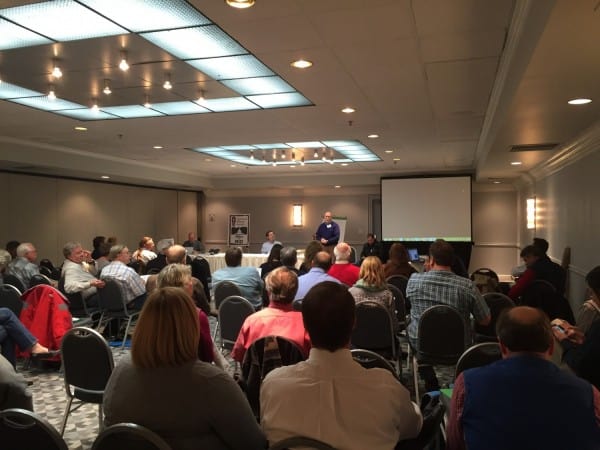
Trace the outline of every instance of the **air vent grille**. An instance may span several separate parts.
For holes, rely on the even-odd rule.
[[[548,151],[553,150],[560,144],[556,143],[542,143],[540,144],[534,144],[514,145],[509,148],[509,152],[520,152],[541,151]]]

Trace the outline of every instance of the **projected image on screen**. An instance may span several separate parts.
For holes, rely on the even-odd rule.
[[[448,241],[461,242],[472,241],[471,226],[471,180],[469,176],[453,176],[449,177],[403,178],[381,178],[382,224],[382,238],[386,241],[431,241],[442,238]]]

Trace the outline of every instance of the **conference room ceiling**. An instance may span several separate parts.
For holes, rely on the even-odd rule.
[[[0,101],[0,170],[101,180],[100,176],[110,176],[109,181],[190,189],[219,190],[377,186],[380,176],[394,176],[472,172],[480,183],[510,185],[553,158],[597,121],[600,101],[599,62],[596,54],[600,33],[598,0],[485,0],[258,0],[250,10],[235,10],[221,0],[188,2],[307,100],[304,106],[154,117],[82,121],[7,101]],[[52,57],[58,57],[64,76],[54,84],[60,97],[85,106],[93,96],[106,106],[144,103],[142,93],[151,93],[152,102],[195,101],[202,90],[206,100],[241,96],[225,84],[207,75],[137,35],[129,34],[41,45],[0,51],[0,80],[42,93],[51,82]],[[321,149],[291,144],[282,161],[280,149],[274,153],[278,164],[274,166],[271,144],[314,142],[357,142],[376,155],[375,161],[307,163],[323,156]],[[245,165],[191,150],[198,148],[255,146],[252,156],[265,164]],[[131,70],[123,74],[117,67],[120,49],[126,48]],[[36,3],[30,1],[0,1],[0,17],[3,9]],[[300,57],[313,63],[309,69],[296,69],[289,64]],[[572,107],[567,101],[581,96],[595,100],[590,104]],[[110,80],[113,93],[109,100],[101,91],[105,79]],[[172,92],[161,88],[166,73],[174,84]],[[342,160],[345,156],[327,148],[327,156]],[[534,150],[538,144],[555,144],[551,150]],[[526,151],[510,152],[512,146],[525,146]],[[344,107],[354,107],[355,113],[342,113]],[[292,151],[297,163],[291,164]]]

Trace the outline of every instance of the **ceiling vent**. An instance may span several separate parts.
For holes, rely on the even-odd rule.
[[[509,149],[510,152],[519,152],[542,151],[548,151],[556,149],[559,144],[557,143],[543,143],[539,144],[512,145]]]

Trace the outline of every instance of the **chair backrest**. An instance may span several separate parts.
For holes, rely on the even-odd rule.
[[[92,446],[92,450],[113,450],[117,449],[138,450],[171,450],[172,448],[164,439],[154,432],[147,428],[133,423],[120,423],[105,428],[97,437]]]
[[[82,327],[76,327],[67,332],[64,336],[61,343],[61,354],[63,363],[65,387],[70,396],[70,386],[73,386],[84,392],[97,393],[103,392],[114,367],[114,362],[112,353],[104,338],[96,331],[90,328]]]
[[[378,353],[383,352],[385,356],[390,355],[392,359],[395,359],[396,353],[396,343],[393,329],[392,320],[388,311],[383,305],[373,301],[365,301],[356,304],[356,325],[352,333],[351,340],[351,344],[353,348],[359,348],[371,350]]]
[[[40,274],[44,275],[50,278],[51,278],[53,273],[52,270],[45,266],[41,266],[40,264],[39,268]]]
[[[353,359],[363,367],[368,369],[375,368],[380,368],[385,369],[389,371],[397,378],[399,378],[395,368],[391,363],[382,356],[372,351],[363,349],[352,349],[351,352]]]
[[[11,274],[4,274],[3,276],[3,280],[4,284],[8,284],[13,286],[16,287],[22,294],[26,289],[27,287],[23,285],[23,284],[20,279],[15,276]]]
[[[491,319],[489,324],[485,326],[475,323],[474,329],[475,333],[491,338],[496,338],[496,331],[495,329],[498,318],[503,310],[514,306],[514,302],[507,295],[497,292],[489,292],[482,295],[490,311]]]
[[[0,412],[0,433],[2,448],[9,449],[61,450],[68,450],[68,446],[57,431],[45,420],[38,415],[30,411],[22,409],[6,409]]]
[[[210,292],[209,287],[211,280],[211,274],[209,262],[203,257],[197,256],[191,263],[192,276],[196,278],[202,282],[207,299],[210,299]]]
[[[215,308],[218,310],[225,299],[230,296],[241,296],[241,291],[235,283],[231,281],[221,281],[215,286],[214,291]]]
[[[301,349],[292,341],[280,336],[267,336],[253,342],[246,352],[242,363],[241,372],[241,377],[245,385],[244,389],[249,402],[257,418],[260,417],[260,406],[259,399],[260,387],[264,378],[269,372],[275,368],[296,363],[305,359]]]
[[[392,294],[395,306],[396,315],[402,331],[406,326],[406,316],[407,314],[405,304],[405,298],[400,289],[394,285],[388,283],[387,286],[388,289]]]
[[[104,278],[105,286],[97,290],[98,294],[98,305],[102,311],[103,310],[113,312],[126,311],[127,309],[121,289],[118,281],[110,278]]]
[[[221,341],[223,347],[231,349],[236,340],[240,330],[246,318],[255,312],[254,308],[248,300],[238,295],[232,295],[224,299],[219,308],[218,313],[219,326]]]
[[[502,357],[499,344],[495,342],[486,342],[474,345],[468,348],[460,357],[456,366],[455,373],[455,379],[462,372],[467,369],[486,365],[501,359]]]
[[[351,246],[350,245],[351,253],[349,258],[349,262],[353,264],[357,262],[357,252],[355,247]]]
[[[465,324],[463,318],[457,310],[447,305],[435,305],[425,310],[419,319],[418,334],[418,359],[421,361],[442,364],[455,364],[463,353],[468,344],[465,340]]]
[[[386,284],[391,284],[397,287],[402,292],[403,296],[406,296],[406,289],[408,282],[408,277],[401,275],[392,275],[386,279]]]
[[[52,283],[49,278],[45,275],[41,273],[39,274],[35,274],[31,277],[29,285],[29,289],[30,288],[37,285],[44,284],[48,285],[52,285]]]
[[[294,311],[302,311],[302,305],[303,299],[297,299],[293,301],[292,306]]]
[[[490,292],[498,292],[499,288],[499,278],[496,272],[488,268],[479,268],[473,272],[470,276],[470,278],[478,288],[482,294]]]
[[[550,320],[558,318],[568,321],[570,323],[575,323],[574,315],[567,299],[557,292],[555,287],[549,282],[545,280],[538,279],[531,282],[524,291],[520,299],[519,304],[538,308],[546,313]]]
[[[5,307],[9,309],[19,318],[23,307],[23,302],[21,299],[21,294],[15,286],[5,284],[0,286],[0,307]]]
[[[281,450],[299,448],[315,450],[336,450],[335,448],[321,441],[315,439],[302,436],[293,436],[282,440],[270,446],[268,450]]]
[[[66,293],[64,286],[65,282],[65,278],[61,277],[58,281],[57,288],[66,297],[69,302],[69,310],[74,317],[89,316],[89,313],[81,292],[71,293]]]

